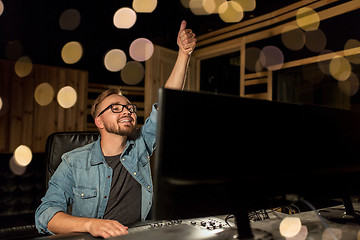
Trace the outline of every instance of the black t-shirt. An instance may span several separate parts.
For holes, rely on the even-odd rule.
[[[141,186],[129,173],[121,163],[120,158],[120,154],[115,156],[109,156],[105,157],[108,164],[113,170],[113,174],[110,193],[107,206],[104,215],[104,219],[112,219],[118,221],[125,226],[130,226],[135,223],[141,221]]]

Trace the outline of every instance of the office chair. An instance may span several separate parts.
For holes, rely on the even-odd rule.
[[[80,147],[97,140],[100,137],[99,132],[93,131],[75,131],[73,132],[57,132],[53,133],[47,138],[46,147],[46,162],[47,166],[46,177],[46,190],[48,187],[48,182],[61,162],[62,161],[61,156],[65,153],[74,149]]]

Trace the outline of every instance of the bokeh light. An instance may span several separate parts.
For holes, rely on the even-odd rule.
[[[3,101],[0,95],[0,112],[1,112],[3,105]]]
[[[21,57],[23,52],[23,47],[22,43],[18,40],[13,40],[8,42],[5,48],[5,54],[7,58],[11,60],[15,60]]]
[[[331,76],[340,81],[344,81],[348,79],[350,77],[352,70],[351,64],[344,57],[340,56],[336,56],[330,60],[329,69]]]
[[[0,16],[3,14],[4,10],[4,5],[2,1],[0,0]]]
[[[281,69],[282,66],[284,62],[284,56],[281,50],[278,48],[274,46],[266,46],[261,50],[260,57],[261,64],[267,69],[272,71]]]
[[[320,18],[317,12],[315,11],[311,8],[307,7],[302,7],[304,8],[301,8],[297,11],[296,18],[297,25],[301,28],[306,31],[312,31],[318,29],[318,28],[320,24]]]
[[[342,239],[342,233],[341,229],[335,228],[326,228],[323,233],[322,236],[322,240],[329,240],[340,239],[338,240]]]
[[[350,39],[345,43],[344,50],[346,50],[354,48],[359,48],[360,46],[360,42],[358,40],[354,39]],[[346,59],[350,62],[354,64],[360,64],[360,54],[355,54],[357,55],[352,55],[346,56]]]
[[[61,29],[66,30],[75,30],[79,25],[81,20],[81,16],[79,11],[75,9],[66,9],[60,16],[59,21],[59,25]]]
[[[305,45],[307,48],[308,49],[313,52],[322,52],[325,48],[327,43],[327,39],[325,34],[324,33],[321,29],[317,29],[317,30],[310,31],[306,31],[305,33],[305,37],[306,41],[305,40]]]
[[[145,71],[143,65],[140,63],[136,61],[129,61],[121,71],[121,77],[124,82],[129,85],[135,85],[139,83],[143,80]]]
[[[315,68],[311,65],[305,65],[301,66],[301,71],[302,75],[305,80],[306,81],[312,84],[316,84],[321,83],[324,79],[324,73],[323,73],[319,70],[321,69]]]
[[[31,59],[27,56],[22,56],[16,61],[15,66],[15,73],[20,77],[25,77],[29,75],[32,72],[33,66]]]
[[[57,100],[60,106],[64,108],[71,108],[76,103],[77,99],[77,94],[75,90],[75,89],[70,86],[66,86],[62,88],[61,88],[58,93],[57,96]]]
[[[26,166],[21,166],[16,163],[14,156],[12,156],[9,161],[9,167],[12,173],[16,175],[23,175],[25,172],[27,168]]]
[[[136,13],[133,9],[125,7],[123,8],[121,8],[115,12],[113,19],[113,23],[115,26],[116,27],[122,29],[128,29],[132,27],[135,23],[137,19],[137,17]]]
[[[189,5],[191,12],[196,15],[208,15],[214,13],[216,9],[214,8],[216,7],[214,1],[212,0],[190,0]]]
[[[260,57],[260,52],[262,51],[258,48],[254,47],[250,47],[246,49],[245,56],[245,66],[247,70],[255,72],[256,70],[256,65]]]
[[[256,0],[232,0],[238,3],[242,7],[243,11],[253,11],[256,7]]]
[[[240,22],[243,18],[244,15],[242,7],[238,3],[231,0],[232,1],[226,1],[224,2],[220,5],[218,10],[220,18],[225,22],[230,23],[236,22]]]
[[[284,46],[291,50],[295,51],[299,50],[303,48],[305,44],[305,35],[302,29],[298,28],[297,26],[291,25],[286,25],[282,31],[281,38],[281,39]]]
[[[280,234],[285,237],[288,238],[290,238],[296,236],[300,232],[302,224],[300,219],[296,217],[285,217],[281,222],[279,228]]]
[[[150,13],[154,11],[157,5],[157,0],[133,0],[133,5],[132,3],[133,8],[136,12],[143,13]]]
[[[133,59],[140,62],[148,60],[152,56],[154,51],[154,47],[153,43],[149,40],[145,38],[138,38],[132,42],[129,49],[130,55]]]
[[[39,105],[44,106],[45,106],[51,103],[54,97],[54,90],[52,86],[48,83],[42,83],[36,87],[34,95],[36,101]]]
[[[61,53],[61,56],[64,62],[68,64],[73,64],[79,61],[81,58],[83,54],[83,49],[80,43],[76,41],[71,41],[73,42],[69,42],[63,46]]]
[[[305,240],[307,238],[308,234],[308,230],[306,226],[302,225],[299,233],[293,237],[286,237],[286,240]]]
[[[112,49],[105,54],[104,60],[104,64],[107,70],[114,72],[120,71],[125,65],[127,60],[126,54],[122,50],[118,49]]]
[[[351,73],[350,77],[345,81],[338,81],[338,86],[341,91],[342,92],[347,96],[354,96],[357,92],[358,94],[360,84],[359,83],[359,79],[357,75],[353,73]]]
[[[329,76],[331,75],[329,69],[329,65],[330,61],[319,61],[317,64],[321,72]],[[332,53],[334,52],[331,50],[325,50],[323,51],[319,54],[319,58],[322,55]]]
[[[20,166],[26,166],[31,162],[32,158],[32,153],[31,149],[27,146],[25,145],[21,145],[17,147],[14,152],[14,159],[16,164]]]

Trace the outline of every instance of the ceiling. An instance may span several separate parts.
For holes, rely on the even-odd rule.
[[[198,36],[230,25],[222,21],[218,15],[202,16],[196,16],[181,4],[180,0],[158,0],[157,7],[153,13],[138,13],[135,25],[129,29],[117,29],[113,24],[113,15],[120,7],[132,7],[132,0],[108,0],[104,1],[66,0],[54,0],[50,1],[40,0],[35,1],[23,0],[2,0],[4,7],[4,11],[0,18],[0,58],[6,59],[5,50],[9,42],[18,40],[22,46],[21,55],[27,55],[32,59],[33,63],[81,69],[89,71],[90,82],[106,82],[117,83],[121,81],[118,73],[110,73],[103,67],[103,56],[109,50],[115,48],[122,49],[127,54],[129,59],[128,49],[132,41],[140,37],[148,38],[155,44],[176,50],[176,38],[180,24],[183,19],[187,20],[189,26]],[[245,12],[243,21],[275,10],[298,1],[272,0],[257,0],[254,12]],[[84,49],[83,58],[77,63],[68,66],[62,61],[60,53],[63,46],[70,41],[79,41]],[[62,30],[59,26],[59,17],[62,12],[71,8],[77,9],[81,15],[80,25],[73,31]]]

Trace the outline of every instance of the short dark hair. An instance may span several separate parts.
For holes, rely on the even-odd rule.
[[[94,119],[95,119],[97,115],[96,115],[98,111],[98,105],[106,98],[111,95],[116,94],[122,96],[123,96],[121,90],[117,88],[112,88],[103,92],[96,98],[92,104],[91,110],[91,114]]]

